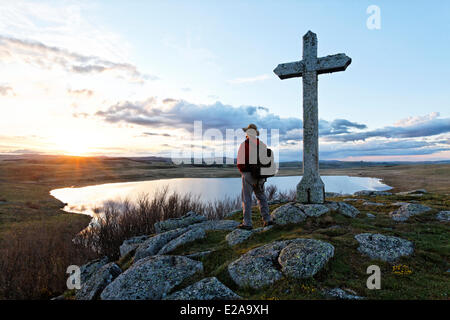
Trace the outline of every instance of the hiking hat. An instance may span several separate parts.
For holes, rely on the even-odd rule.
[[[249,124],[247,128],[242,128],[243,131],[246,132],[250,129],[254,130],[252,131],[255,132],[256,132],[256,136],[259,136],[259,131],[257,130],[257,126],[254,124]]]

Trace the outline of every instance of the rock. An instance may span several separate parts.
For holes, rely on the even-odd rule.
[[[422,195],[427,193],[428,192],[424,189],[418,189],[414,190],[408,191],[396,193],[396,195],[405,195],[418,196],[422,196]]]
[[[81,266],[80,269],[80,280],[82,285],[89,280],[90,277],[98,270],[109,262],[109,258],[105,256],[105,257],[91,261],[86,264]]]
[[[145,257],[150,256],[156,255],[161,249],[164,246],[172,240],[180,236],[188,230],[185,228],[180,228],[162,233],[161,233],[148,239],[141,244],[136,250],[135,256],[134,260],[136,261]]]
[[[162,247],[158,252],[159,256],[160,255],[166,254],[180,246],[198,239],[202,239],[206,237],[206,235],[205,231],[201,228],[195,228],[190,230],[189,230],[184,233],[178,237],[172,240]]]
[[[184,227],[190,226],[190,225],[206,221],[206,217],[202,215],[200,215],[194,212],[190,211],[185,215],[179,218],[170,219],[158,222],[154,224],[155,231],[156,233],[160,233]]]
[[[450,221],[450,211],[442,211],[438,213],[436,217],[439,221],[446,221],[446,222]]]
[[[372,219],[375,218],[377,217],[375,215],[370,213],[366,213],[367,217]]]
[[[204,256],[208,255],[214,251],[209,250],[207,251],[198,252],[186,255],[186,257],[194,259],[196,258],[200,258]]]
[[[308,217],[318,217],[330,211],[330,210],[327,206],[320,204],[302,204],[298,203],[294,205],[296,206],[302,210],[304,214]]]
[[[338,202],[324,202],[326,203],[322,204],[332,211],[337,211],[339,209],[339,205]]]
[[[226,231],[235,229],[240,223],[240,222],[232,220],[209,220],[204,222],[189,226],[188,228],[191,229],[196,228],[200,228],[204,230],[205,231]]]
[[[242,298],[224,285],[215,277],[206,278],[170,295],[165,298],[165,300],[236,300]]]
[[[338,197],[342,196],[342,194],[333,192],[325,192],[325,197],[327,198]]]
[[[257,289],[269,285],[282,278],[282,274],[278,267],[275,264],[280,252],[290,241],[278,241],[250,250],[239,258],[228,265],[228,271],[230,276],[237,285],[241,287],[249,287]]]
[[[393,206],[401,206],[409,204],[408,202],[396,202],[391,204]]]
[[[98,298],[100,294],[106,286],[110,284],[122,271],[118,265],[112,262],[103,266],[98,270],[84,283],[82,285],[81,289],[77,291],[75,296],[77,300],[93,300]]]
[[[331,289],[326,289],[322,290],[322,292],[325,296],[339,299],[350,300],[360,300],[365,298],[358,296],[354,294],[351,294],[347,292],[342,289],[338,288],[335,288]]]
[[[379,203],[367,201],[363,203],[363,205],[368,206],[384,206],[384,204],[383,203]]]
[[[392,193],[384,191],[367,190],[363,190],[354,193],[355,196],[387,196],[392,195]]]
[[[107,286],[101,294],[101,299],[106,300],[139,300],[143,299],[150,300],[158,300],[165,297],[168,292],[187,278],[193,276],[195,273],[203,271],[203,267],[202,263],[182,256],[166,256],[161,255],[157,256],[147,257],[136,262],[128,269]]]
[[[409,204],[403,205],[398,209],[389,213],[389,214],[394,221],[405,221],[409,219],[409,217],[420,214],[424,213],[431,210],[431,208],[420,204],[411,203],[407,203]]]
[[[226,240],[230,246],[233,246],[242,242],[249,238],[252,234],[266,231],[270,230],[273,226],[266,226],[268,227],[254,229],[252,230],[236,229],[234,230],[226,236]]]
[[[341,214],[351,218],[354,218],[360,213],[359,210],[352,206],[344,202],[340,202],[338,203],[339,207],[337,211]]]
[[[394,262],[399,258],[403,256],[407,256],[412,254],[414,250],[414,246],[412,242],[405,240],[401,238],[391,236],[387,236],[380,234],[363,233],[355,236],[355,239],[359,242],[360,246],[358,248],[359,251],[364,254],[369,256],[372,259],[381,260],[389,262]]]
[[[343,199],[343,201],[348,202],[353,202],[360,201],[363,199],[353,198],[347,198]]]
[[[123,243],[120,247],[120,256],[123,257],[126,255],[130,252],[134,250],[141,244],[146,241],[149,237],[149,236],[144,235],[142,236],[138,236],[125,240]]]
[[[275,223],[281,225],[292,224],[299,223],[305,220],[307,216],[305,214],[301,209],[292,203],[288,203],[277,208],[272,212],[272,218]]]
[[[334,247],[330,244],[323,241],[311,239],[298,239],[293,241],[281,250],[278,260],[279,263],[282,267],[282,272],[288,276],[299,279],[312,277],[327,263],[330,258],[334,256]]]
[[[297,277],[306,277],[315,274],[332,255],[334,252],[334,247],[327,243],[317,240],[300,238],[292,240],[278,241],[250,250],[239,258],[228,265],[228,271],[230,276],[237,285],[241,287],[250,287],[256,289],[269,285],[282,278],[283,272],[290,276]],[[282,254],[281,251],[288,247]],[[312,250],[319,250],[318,252]]]
[[[231,217],[238,213],[242,212],[242,210],[235,210],[230,212],[226,214],[225,213],[225,217]]]

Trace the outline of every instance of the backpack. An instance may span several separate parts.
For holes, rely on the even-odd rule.
[[[271,160],[266,164],[262,164],[260,160],[259,153],[259,142],[257,145],[257,164],[250,164],[250,171],[253,178],[258,179],[264,179],[275,176],[277,172],[276,163],[275,165],[274,157],[273,153],[271,149],[267,148],[267,157]]]

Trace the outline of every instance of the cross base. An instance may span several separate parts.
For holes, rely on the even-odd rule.
[[[301,180],[297,186],[297,201],[303,203],[308,203],[321,204],[325,202],[325,187],[323,182],[319,176],[315,177],[307,177],[303,176]]]

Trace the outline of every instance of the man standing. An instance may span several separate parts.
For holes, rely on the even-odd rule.
[[[246,139],[239,147],[237,159],[237,166],[242,176],[242,193],[243,217],[243,223],[238,226],[239,229],[252,230],[251,208],[252,210],[252,194],[255,193],[262,218],[264,222],[264,226],[272,225],[273,223],[270,214],[266,195],[264,189],[265,178],[259,178],[254,176],[255,169],[258,164],[258,153],[263,154],[264,150],[267,150],[267,146],[257,138],[259,135],[256,124],[249,124],[247,128],[243,128],[243,130],[246,134]]]

